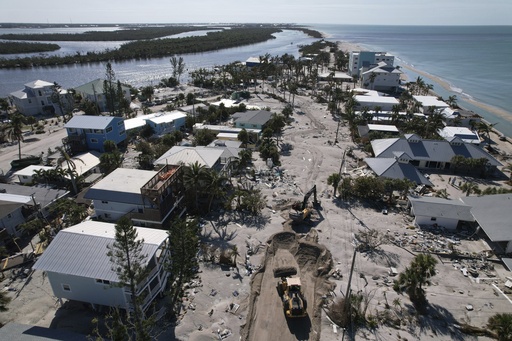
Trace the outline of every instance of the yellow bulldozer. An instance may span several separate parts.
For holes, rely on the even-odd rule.
[[[307,316],[307,302],[303,294],[301,284],[300,278],[296,277],[282,277],[277,286],[278,293],[282,300],[284,312],[286,317],[291,318],[296,318],[303,317]]]
[[[316,184],[306,193],[302,201],[295,202],[292,206],[293,211],[289,211],[289,217],[293,222],[300,223],[309,218],[312,212],[311,208],[308,207],[308,201],[312,194],[314,195],[313,206],[315,208],[320,208],[320,203],[317,199]]]

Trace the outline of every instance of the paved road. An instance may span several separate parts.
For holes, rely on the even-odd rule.
[[[44,134],[35,134],[24,137],[25,141],[21,143],[21,153],[28,155],[40,155],[44,152],[43,158],[47,156],[48,148],[55,150],[55,147],[62,146],[62,140],[66,135],[66,130],[62,128],[58,128],[50,133],[48,131]],[[18,145],[15,144],[10,146],[2,146],[0,149],[0,169],[3,173],[8,175],[12,172],[10,164],[11,161],[18,158]]]

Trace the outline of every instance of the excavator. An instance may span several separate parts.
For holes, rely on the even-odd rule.
[[[320,202],[317,199],[316,185],[315,185],[306,193],[302,202],[298,201],[293,204],[292,207],[296,212],[289,212],[289,217],[295,222],[301,222],[308,218],[311,214],[311,209],[306,206],[311,195],[314,195],[313,207],[317,208],[320,206]]]
[[[284,312],[286,317],[290,318],[294,318],[303,317],[307,316],[307,302],[303,294],[301,287],[301,283],[300,278],[296,277],[282,277],[278,284],[277,289],[280,296],[282,300]]]

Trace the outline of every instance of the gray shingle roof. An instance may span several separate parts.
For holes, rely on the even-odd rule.
[[[408,196],[409,201],[410,201],[416,216],[426,216],[442,218],[456,219],[462,221],[473,221],[475,220],[471,212],[471,206],[457,200],[453,200],[434,197],[416,197]]]
[[[88,129],[104,129],[116,118],[111,116],[99,116],[83,115],[78,116],[73,116],[73,118],[65,124],[64,128]]]
[[[108,246],[111,246],[115,239],[115,224],[93,221],[87,221],[60,231],[48,247],[33,266],[34,269],[44,271],[89,278],[106,280],[114,282],[118,282],[118,276],[112,269],[112,264],[109,257],[107,256]],[[144,239],[142,250],[142,254],[148,256],[147,261],[156,251],[162,243],[168,238],[167,231],[140,227],[135,227],[137,231],[139,240]]]
[[[471,211],[476,220],[481,227],[490,239],[492,241],[512,241],[512,194],[499,194],[497,195],[487,195],[479,197],[473,196],[469,196],[461,198],[462,201],[472,207]]]
[[[53,189],[50,187],[42,185],[34,186],[24,186],[20,185],[4,184],[0,183],[0,189],[5,189],[6,193],[16,194],[20,195],[29,196],[33,195],[37,203],[41,204],[41,207],[44,208],[52,202],[67,195],[69,192],[65,190]]]
[[[486,158],[492,166],[499,166],[502,164],[492,156],[479,147],[471,144],[464,143],[459,145],[451,144],[447,141],[441,140],[421,140],[417,142],[412,142],[403,138],[392,138],[388,139],[378,139],[371,142],[372,148],[376,157],[381,158],[393,158],[393,153],[398,151],[407,153],[413,160],[421,160],[443,162],[450,162],[455,155],[461,155],[467,158],[471,158],[475,159],[482,158]]]
[[[236,120],[234,121],[248,124],[263,125],[269,121],[274,113],[264,110],[250,110],[245,112],[239,112],[232,115],[232,118]]]
[[[367,158],[364,160],[372,170],[378,175],[386,178],[397,179],[408,179],[413,182],[417,184],[422,184],[430,186],[434,185],[418,171],[413,165],[399,162],[393,158]]]

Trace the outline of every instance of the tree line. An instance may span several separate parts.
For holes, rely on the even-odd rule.
[[[71,64],[81,64],[110,61],[119,61],[123,60],[156,58],[189,53],[198,53],[258,43],[275,38],[272,34],[282,31],[281,27],[259,27],[253,26],[247,27],[235,27],[228,30],[224,30],[217,32],[210,32],[205,36],[198,36],[178,38],[148,39],[138,40],[129,42],[116,49],[110,49],[100,52],[88,52],[84,54],[77,52],[73,55],[61,56],[39,56],[10,59],[0,58],[0,68],[9,68],[18,67],[25,68],[41,66],[51,66]]]
[[[0,42],[0,54],[14,54],[29,53],[48,52],[57,50],[61,49],[59,45],[50,43],[39,43],[17,42]]]

